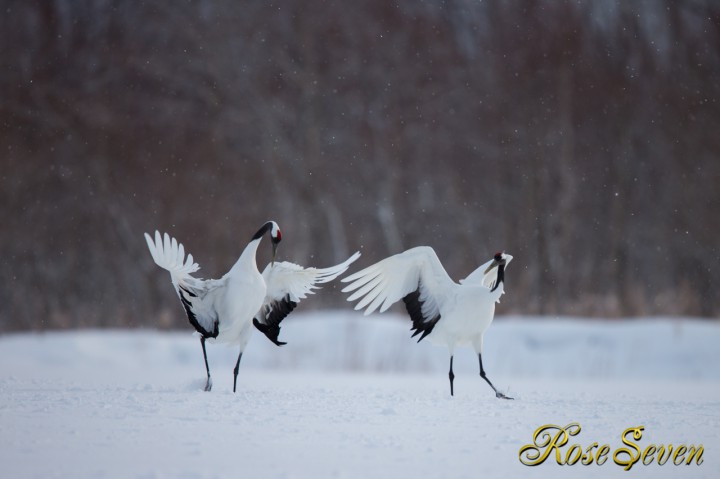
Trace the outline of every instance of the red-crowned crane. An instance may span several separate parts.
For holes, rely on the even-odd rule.
[[[450,354],[450,391],[453,396],[453,354],[456,346],[471,345],[478,356],[480,375],[494,390],[497,398],[512,399],[496,389],[485,373],[482,360],[483,335],[493,320],[496,304],[504,292],[504,278],[505,268],[512,259],[511,255],[504,253],[496,253],[492,260],[482,265],[458,284],[451,279],[431,247],[424,246],[414,248],[387,258],[341,280],[350,283],[342,292],[355,292],[348,297],[348,301],[360,300],[355,307],[356,311],[365,308],[364,314],[368,315],[379,309],[383,312],[396,302],[402,300],[413,323],[413,337],[420,335],[418,342],[426,337],[437,343],[446,344]]]
[[[287,262],[274,262],[276,250],[283,236],[276,222],[267,221],[254,235],[232,268],[220,279],[203,280],[192,276],[199,268],[189,253],[186,259],[183,245],[166,234],[162,236],[156,230],[154,240],[146,233],[145,238],[153,259],[157,265],[170,272],[172,283],[186,312],[189,321],[200,335],[207,376],[205,391],[211,391],[212,383],[205,346],[206,340],[239,345],[239,353],[234,370],[233,389],[235,393],[240,360],[251,334],[253,325],[278,346],[285,344],[279,341],[280,323],[296,306],[299,301],[318,288],[317,284],[329,282],[347,270],[348,266],[361,255],[357,252],[341,264],[324,269],[306,268]],[[256,251],[264,235],[269,232],[272,246],[272,261],[261,274],[257,268]]]

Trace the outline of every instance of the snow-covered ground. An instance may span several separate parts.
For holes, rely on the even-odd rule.
[[[258,333],[253,337],[241,364],[238,394],[231,393],[235,349],[210,344],[208,350],[214,382],[213,392],[203,393],[204,369],[198,338],[190,333],[147,331],[90,331],[0,336],[0,478],[92,477],[375,478],[388,477],[720,477],[720,323],[666,318],[620,321],[498,317],[485,337],[484,365],[494,384],[517,400],[499,401],[477,374],[477,362],[471,350],[458,350],[455,360],[455,397],[450,397],[447,375],[448,355],[444,348],[409,339],[409,320],[389,314],[368,318],[346,311],[290,315],[280,335],[289,344],[279,349]],[[558,466],[552,457],[535,468],[522,465],[517,455],[540,425],[578,422],[583,430],[569,441],[586,447],[595,442],[621,448],[620,434],[629,427],[645,426],[640,444],[704,444],[702,465],[636,465],[627,473],[610,460],[603,465]]]

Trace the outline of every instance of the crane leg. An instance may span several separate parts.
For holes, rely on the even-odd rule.
[[[490,386],[495,392],[497,398],[513,400],[514,398],[506,396],[506,395],[498,391],[486,375],[483,367],[481,353],[478,354],[480,370],[480,375]]]
[[[233,389],[234,394],[236,391],[237,375],[238,377],[239,366],[242,356],[242,351],[240,351],[235,367],[233,371],[234,374]]]
[[[207,375],[207,379],[204,391],[210,391],[212,387],[212,381],[210,373],[209,368],[206,351],[205,342],[206,338],[202,336],[200,338],[203,354]]]
[[[450,386],[451,396],[455,395],[454,394],[453,385],[454,378],[455,376],[453,372],[453,357],[451,354],[450,361],[450,365],[449,376]]]

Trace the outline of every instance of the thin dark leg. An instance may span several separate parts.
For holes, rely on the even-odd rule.
[[[453,356],[451,356],[450,361],[450,365],[449,376],[450,384],[451,396],[455,395],[454,394],[453,385],[454,378],[455,376],[453,372]]]
[[[242,350],[239,354],[235,367],[233,371],[234,375],[233,390],[234,394],[236,391],[236,385],[239,368],[239,365],[241,360],[242,354]]]
[[[211,390],[212,386],[212,382],[210,373],[209,368],[206,352],[205,342],[206,338],[201,336],[200,340],[201,342],[206,369],[207,375],[207,379],[206,384],[204,389],[206,392]]]
[[[486,374],[483,367],[481,354],[480,353],[478,354],[480,370],[480,375],[492,388],[495,392],[497,398],[508,399],[514,399],[514,398],[506,396],[506,395],[498,391],[486,375]]]

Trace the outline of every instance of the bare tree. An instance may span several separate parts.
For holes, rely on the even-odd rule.
[[[180,237],[203,265],[204,276],[217,276],[232,262],[258,224],[272,217],[282,225],[287,236],[280,254],[297,261],[329,265],[358,247],[365,253],[361,264],[421,243],[435,247],[452,276],[461,277],[475,264],[503,248],[517,256],[507,280],[515,299],[502,307],[507,312],[616,316],[654,314],[719,315],[720,302],[713,293],[720,282],[718,237],[720,93],[720,8],[710,0],[643,2],[472,2],[466,0],[390,3],[379,0],[351,3],[291,0],[279,6],[258,2],[183,2],[33,1],[5,0],[0,26],[0,159],[1,276],[0,330],[98,326],[180,325],[185,319],[146,252],[141,232],[159,228]],[[331,289],[312,303],[319,307],[345,304]]]

